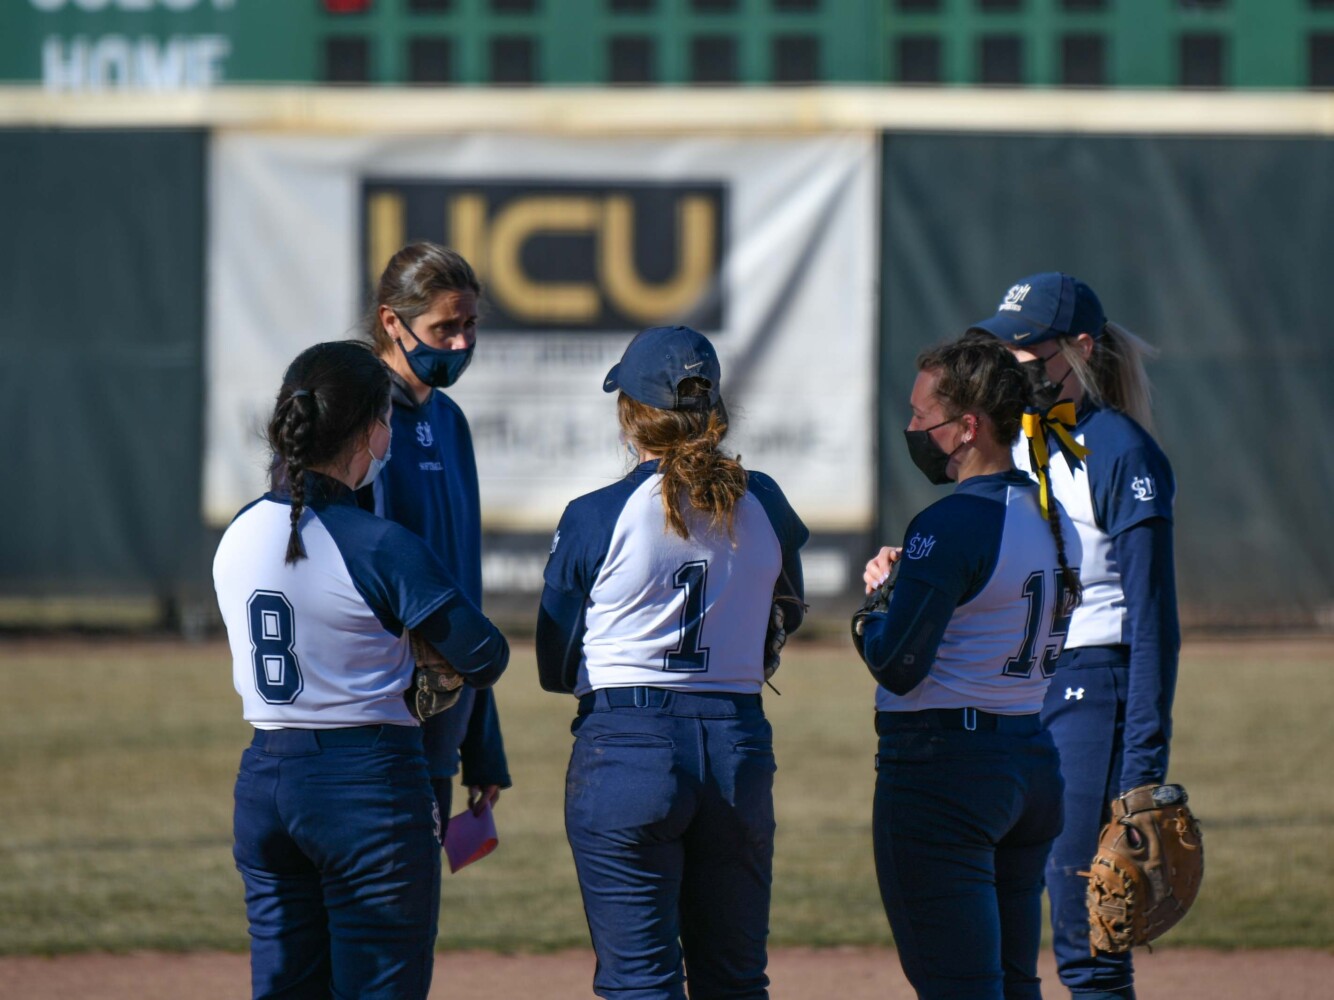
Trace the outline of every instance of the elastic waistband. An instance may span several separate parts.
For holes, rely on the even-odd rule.
[[[422,730],[416,726],[384,724],[330,729],[305,729],[289,728],[273,730],[256,730],[251,742],[252,747],[271,754],[303,754],[316,753],[323,749],[342,747],[365,747],[422,749]]]
[[[905,730],[943,730],[993,732],[1016,735],[1034,735],[1042,730],[1040,714],[1012,715],[1000,715],[972,708],[949,709],[930,709],[913,712],[891,712],[881,711],[876,713],[876,730],[878,735]]]
[[[653,709],[663,714],[699,717],[725,718],[762,710],[762,700],[760,694],[745,694],[725,692],[684,692],[645,686],[600,689],[579,698],[579,714],[583,715],[596,711],[625,708]]]

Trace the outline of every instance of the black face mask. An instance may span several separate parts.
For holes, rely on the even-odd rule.
[[[962,442],[954,451],[947,453],[929,436],[929,432],[960,418],[951,418],[924,430],[905,430],[904,433],[910,456],[913,462],[933,485],[942,485],[953,481],[946,471],[950,458],[967,442]]]
[[[1060,352],[1055,352],[1044,358],[1036,358],[1019,363],[1028,381],[1034,404],[1040,412],[1044,413],[1057,403],[1060,398],[1063,384],[1073,369],[1068,370],[1059,382],[1051,382],[1045,365]]]

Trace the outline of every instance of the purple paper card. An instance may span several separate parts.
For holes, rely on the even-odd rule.
[[[445,838],[445,850],[451,873],[455,873],[470,864],[483,858],[492,852],[499,843],[491,806],[487,802],[478,816],[469,808],[450,819]]]

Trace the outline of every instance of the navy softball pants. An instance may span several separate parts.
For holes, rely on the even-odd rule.
[[[566,822],[597,962],[593,988],[597,996],[619,1000],[683,1000],[686,974],[691,1000],[764,1000],[767,996],[767,940],[775,825],[772,798],[775,765],[771,732],[758,695],[693,694],[640,687],[600,690],[581,699],[566,787]]]
[[[873,815],[873,841],[880,892],[904,972],[921,1000],[1037,1000],[1041,997],[1036,966],[1040,947],[1043,871],[1051,844],[1061,827],[1061,781],[1055,746],[1037,716],[1003,717],[965,709],[876,714],[879,747]]]
[[[388,725],[346,729],[257,731],[251,746],[244,752],[235,788],[234,858],[244,881],[251,945],[252,991],[255,998],[379,998],[397,1000],[428,997],[437,929],[441,850],[435,834],[435,800],[428,781],[419,728]]]
[[[1064,783],[1065,829],[1054,844],[1047,872],[1053,934],[1053,946],[1061,981],[1079,1000],[1134,1000],[1132,953],[1091,955],[1086,898],[1088,879],[1078,873],[1087,871],[1096,851],[1099,832],[1110,816],[1110,802],[1119,792],[1129,663],[1123,646],[1067,650],[1059,660],[1041,713],[1059,748]]]

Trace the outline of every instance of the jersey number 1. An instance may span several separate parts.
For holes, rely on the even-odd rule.
[[[705,595],[708,562],[701,560],[684,563],[674,574],[673,583],[675,588],[684,590],[684,599],[680,619],[680,629],[677,647],[664,655],[664,670],[676,672],[706,672],[708,668],[709,648],[701,645],[701,639],[705,616]]]
[[[281,592],[259,590],[252,594],[247,604],[255,683],[258,694],[267,704],[291,704],[301,692],[303,684],[299,663],[292,647],[295,639],[294,615],[291,605]]]

